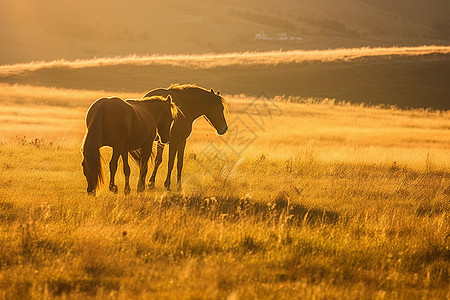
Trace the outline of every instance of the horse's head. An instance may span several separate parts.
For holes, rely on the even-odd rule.
[[[172,122],[177,116],[178,111],[178,107],[174,104],[170,95],[169,95],[163,104],[163,109],[158,121],[157,128],[161,143],[167,143],[170,141],[171,131]]]
[[[211,88],[210,92],[211,92],[212,101],[208,102],[212,104],[207,108],[205,115],[206,118],[212,125],[216,130],[219,135],[225,134],[228,129],[228,126],[225,117],[224,113],[225,107],[225,101],[218,90],[216,94]]]
[[[82,164],[84,176],[86,177],[87,182],[88,186],[87,189],[87,193],[90,195],[95,195],[97,186],[98,186],[98,175],[93,173],[88,167],[86,163],[86,159],[84,157],[82,163]]]
[[[92,135],[88,137],[87,133],[82,143],[81,151],[83,159],[81,165],[82,163],[83,172],[88,184],[87,191],[88,195],[95,195],[98,187],[103,183],[104,179],[104,175],[102,170],[101,155],[98,147],[92,139]]]

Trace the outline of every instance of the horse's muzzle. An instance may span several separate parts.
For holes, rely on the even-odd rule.
[[[216,132],[220,135],[226,134],[225,133],[227,132],[228,128],[228,126],[226,126],[223,130],[219,132],[219,131]]]

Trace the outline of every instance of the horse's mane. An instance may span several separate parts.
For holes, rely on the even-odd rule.
[[[167,98],[162,96],[149,96],[145,97],[142,97],[144,98],[133,100],[136,101],[142,102],[149,101],[158,101],[162,102],[166,101]]]
[[[193,89],[191,88],[199,89],[207,91],[207,90],[194,84],[184,84],[172,83],[169,87],[168,89],[184,90],[185,89]]]
[[[214,93],[211,93],[211,91],[204,88],[198,86],[194,84],[184,84],[172,83],[167,90],[179,90],[181,91],[187,89],[195,89],[204,91],[208,93],[214,94],[217,98],[218,97],[222,104],[224,108],[224,109],[228,110],[228,105],[224,98],[223,99],[222,95]]]
[[[147,96],[149,97],[144,97],[140,99],[136,99],[135,101],[143,102],[156,101],[154,102],[166,103],[167,99],[167,97],[159,96]],[[172,115],[172,117],[175,119],[177,117],[179,109],[174,102],[171,102],[171,107],[170,107]]]

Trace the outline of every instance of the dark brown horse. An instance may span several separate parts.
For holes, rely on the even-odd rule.
[[[181,112],[174,122],[171,132],[171,140],[169,144],[168,173],[164,185],[166,189],[170,189],[171,179],[171,175],[175,159],[177,155],[177,179],[178,189],[181,189],[181,177],[186,140],[191,133],[193,122],[199,117],[204,116],[215,129],[219,135],[223,135],[227,131],[228,127],[224,114],[224,109],[226,105],[224,99],[219,92],[215,93],[213,89],[209,90],[193,85],[172,85],[166,89],[155,89],[147,93],[144,97],[155,96],[157,95],[166,97],[170,94]],[[158,143],[157,152],[154,169],[149,184],[150,188],[154,188],[155,184],[155,179],[158,168],[161,164],[164,145]],[[134,151],[130,154],[137,160],[140,156],[139,151]]]
[[[177,109],[170,96],[166,98],[160,96],[146,97],[141,100],[123,100],[117,97],[97,99],[87,111],[86,120],[87,131],[82,146],[83,162],[82,160],[83,171],[88,183],[87,194],[95,194],[96,189],[103,180],[100,149],[103,145],[113,147],[113,152],[110,164],[110,180],[109,189],[116,194],[118,189],[114,181],[119,156],[122,156],[125,179],[125,194],[129,194],[131,190],[129,185],[130,169],[128,162],[128,152],[137,149],[141,149],[140,174],[137,189],[141,193],[145,188],[145,180],[148,168],[148,160],[151,154],[153,143],[158,132],[161,143],[169,143],[171,125],[177,114]]]

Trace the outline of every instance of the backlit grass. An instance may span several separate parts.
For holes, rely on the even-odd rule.
[[[64,105],[64,92],[55,90],[56,96],[47,95],[48,102],[31,106],[11,97],[9,103],[1,102],[3,119],[0,147],[0,298],[7,298],[155,298],[308,299],[415,298],[442,299],[449,296],[450,246],[449,242],[450,182],[449,140],[450,120],[447,111],[406,110],[297,99],[298,103],[270,102],[272,113],[257,114],[246,107],[253,101],[256,105],[260,99],[230,96],[229,131],[223,139],[216,136],[207,123],[201,120],[195,123],[194,133],[188,141],[183,178],[184,189],[180,192],[165,192],[162,187],[166,169],[164,163],[158,175],[155,190],[136,195],[137,169],[132,167],[132,194],[127,197],[101,190],[95,198],[86,196],[79,149],[84,129],[84,113],[90,101],[80,92],[78,105]],[[246,145],[232,135],[237,126],[247,125],[244,137],[257,136]],[[39,135],[27,118],[36,118],[46,129],[45,136]],[[120,190],[124,189],[120,164],[117,180]],[[216,150],[205,155],[208,145],[216,145]],[[61,115],[74,121],[67,123],[58,120]],[[111,151],[104,149],[106,162]],[[37,111],[46,117],[38,119]]]

